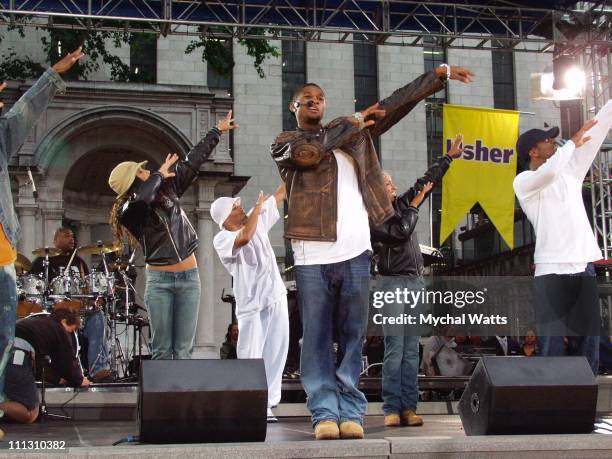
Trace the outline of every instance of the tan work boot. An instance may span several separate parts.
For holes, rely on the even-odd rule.
[[[385,415],[384,420],[384,425],[387,427],[396,427],[400,426],[401,422],[399,413],[392,413],[390,414]]]
[[[315,427],[315,440],[331,440],[338,439],[340,436],[339,428],[336,422],[331,420],[324,420],[318,422]]]
[[[423,425],[423,421],[422,417],[418,416],[414,411],[410,410],[403,410],[401,416],[402,424],[406,426],[419,426]]]
[[[364,439],[364,431],[362,426],[356,422],[352,421],[345,421],[340,424],[339,428],[340,432],[340,438],[345,439]]]

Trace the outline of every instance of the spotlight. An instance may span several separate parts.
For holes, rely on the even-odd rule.
[[[575,65],[566,69],[565,72],[557,76],[551,71],[546,71],[542,73],[535,73],[531,75],[531,81],[532,99],[537,100],[553,100],[557,101],[566,100],[577,100],[583,98],[586,81],[586,76],[584,71]]]

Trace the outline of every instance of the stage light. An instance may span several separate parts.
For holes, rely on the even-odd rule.
[[[586,79],[585,72],[578,67],[574,66],[569,69],[566,72],[563,79],[566,87],[571,93],[578,94],[582,94],[585,88]]]
[[[584,71],[575,65],[566,70],[563,74],[556,78],[553,72],[549,70],[542,73],[536,73],[531,75],[532,100],[553,100],[557,101],[566,100],[575,100],[582,99],[586,82],[586,77]]]

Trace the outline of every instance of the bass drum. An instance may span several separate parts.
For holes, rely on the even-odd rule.
[[[22,319],[34,314],[43,312],[43,308],[41,304],[31,301],[19,301],[17,304],[17,318]]]

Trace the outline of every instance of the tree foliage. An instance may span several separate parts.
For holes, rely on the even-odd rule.
[[[225,77],[229,77],[235,63],[232,56],[231,47],[226,45],[228,39],[223,39],[217,38],[209,33],[205,33],[204,27],[200,27],[200,37],[196,40],[191,40],[184,53],[189,54],[197,49],[201,49],[203,61],[207,62],[217,73]],[[253,39],[239,38],[238,43],[247,48],[247,54],[253,58],[253,64],[260,78],[265,78],[265,73],[262,66],[265,59],[271,57],[279,57],[280,53],[278,48],[270,44],[267,39]],[[217,32],[222,32],[226,35],[231,35],[231,30],[225,27],[217,30]]]
[[[95,29],[45,27],[49,36],[42,36],[41,41],[46,57],[46,63],[35,62],[27,56],[21,56],[13,49],[9,48],[0,55],[0,81],[4,79],[22,79],[38,77],[44,69],[43,63],[48,65],[57,61],[68,52],[82,45],[87,58],[80,61],[64,76],[68,79],[81,79],[86,80],[95,72],[99,70],[102,62],[108,66],[111,80],[123,82],[155,82],[155,69],[142,65],[137,70],[124,62],[115,50],[124,46],[130,46],[132,56],[139,56],[145,52],[147,46],[154,46],[157,36],[152,32],[138,33],[119,31],[111,31]],[[231,49],[226,42],[203,33],[198,39],[190,42],[186,47],[185,54],[191,53],[197,49],[201,49],[202,59],[217,73],[226,77],[231,75],[234,64]],[[280,56],[279,50],[264,39],[251,39],[239,38],[238,43],[247,48],[247,54],[253,58],[253,64],[259,76],[265,79],[265,74],[262,65],[266,58]],[[56,19],[54,24],[63,26],[76,25],[73,19]],[[7,30],[17,30],[21,37],[25,38],[24,26],[20,25],[11,25]],[[231,34],[231,29],[224,28],[225,34]],[[107,46],[110,38],[112,48]],[[4,38],[0,33],[0,44]]]

